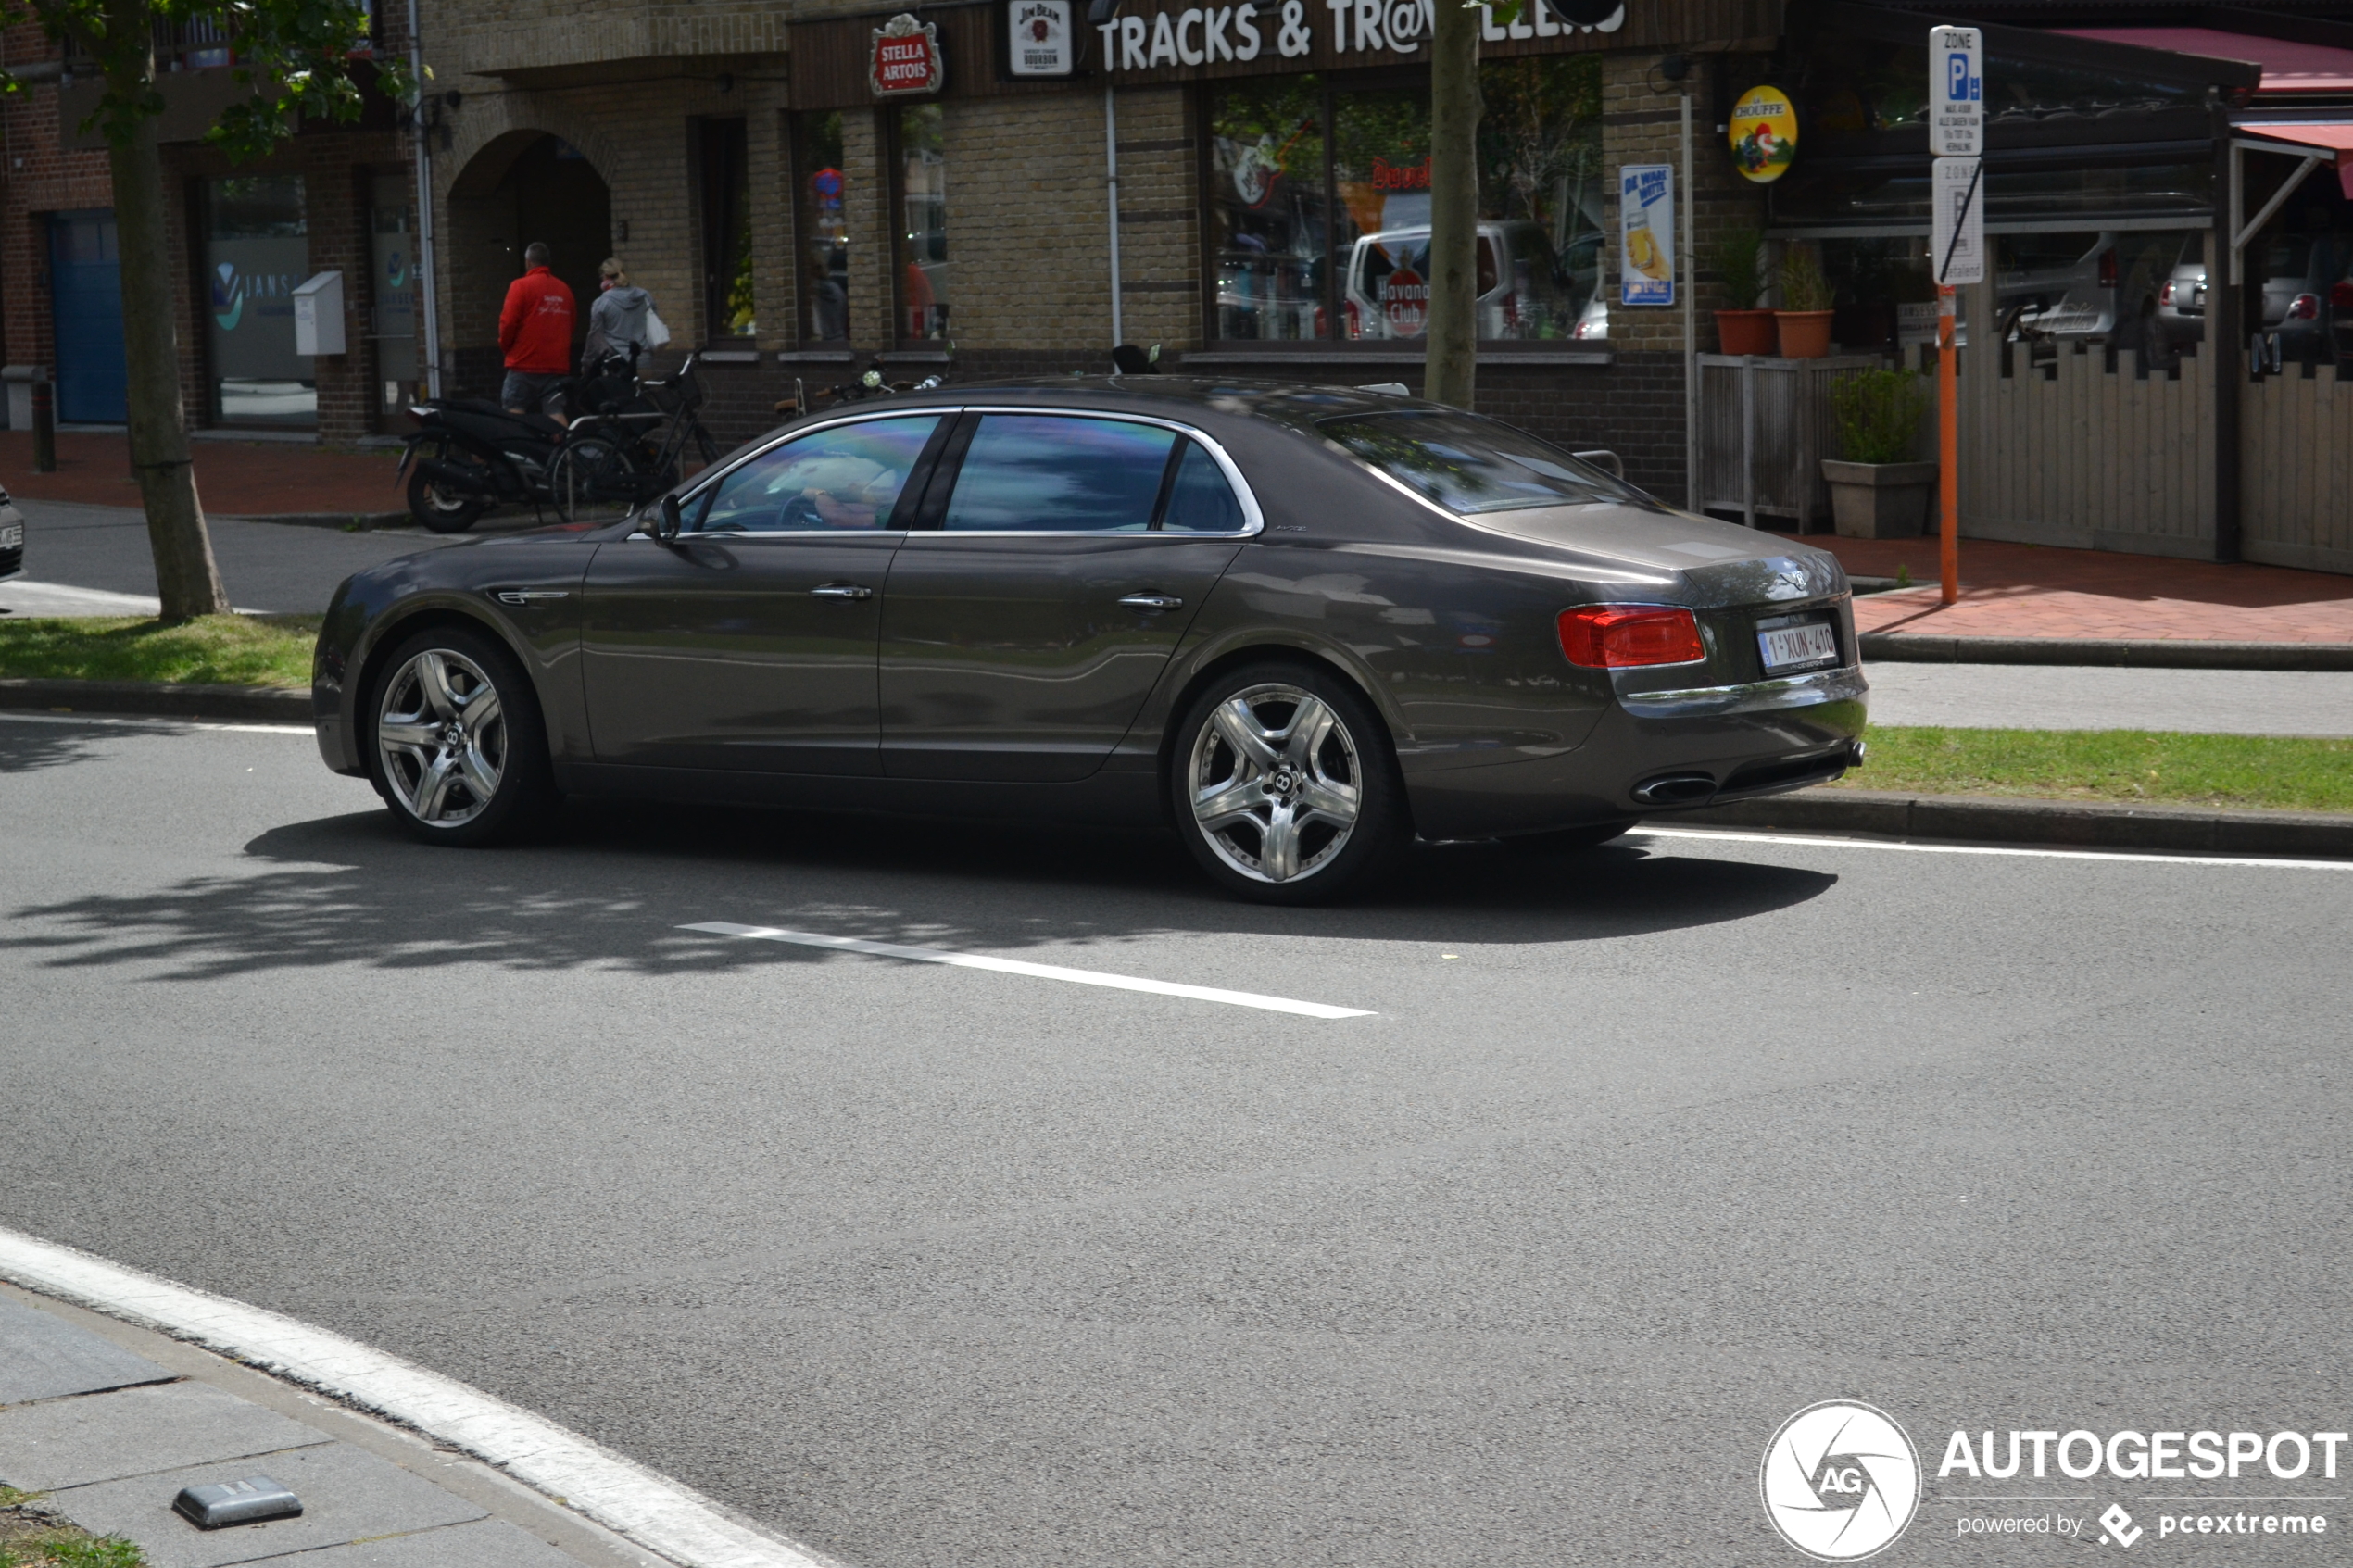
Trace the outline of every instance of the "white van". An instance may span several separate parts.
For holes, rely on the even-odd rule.
[[[1570,339],[1574,334],[1583,294],[1577,278],[1556,255],[1542,226],[1530,220],[1479,223],[1477,268],[1478,338],[1483,339]],[[1427,330],[1429,298],[1429,227],[1426,224],[1372,232],[1356,239],[1349,258],[1343,298],[1345,337],[1365,340],[1419,338]]]

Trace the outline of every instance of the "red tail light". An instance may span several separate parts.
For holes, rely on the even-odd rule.
[[[1586,668],[1619,668],[1693,662],[1705,659],[1705,652],[1692,611],[1673,606],[1595,605],[1566,610],[1558,617],[1558,634],[1565,654],[1571,663]]]
[[[2098,263],[2098,286],[2105,288],[2114,288],[2118,281],[2118,268],[2116,253],[2113,247],[2101,252]]]
[[[2170,307],[2175,304],[2175,282],[2170,279],[2161,287],[2159,297],[2160,305]]]
[[[2296,295],[2290,304],[2286,314],[2290,320],[2318,320],[2320,304],[2319,296],[2315,294],[2307,293]]]
[[[2340,311],[2353,311],[2353,280],[2345,280],[2333,284],[2331,295],[2331,303],[2334,309]]]

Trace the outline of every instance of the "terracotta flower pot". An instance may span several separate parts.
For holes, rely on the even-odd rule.
[[[1800,311],[1780,310],[1774,312],[1780,357],[1787,358],[1825,358],[1829,353],[1832,311]]]
[[[1719,336],[1720,353],[1730,356],[1775,356],[1779,351],[1779,339],[1775,323],[1776,313],[1768,309],[1719,309],[1715,312]]]

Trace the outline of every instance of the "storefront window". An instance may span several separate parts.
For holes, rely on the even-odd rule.
[[[216,418],[224,423],[316,426],[317,393],[313,362],[296,353],[293,290],[310,274],[304,182],[299,175],[219,178],[206,182],[206,280],[208,295],[207,326]]]
[[[1426,333],[1430,289],[1430,157],[1428,94],[1423,87],[1350,90],[1302,77],[1240,84],[1213,98],[1209,202],[1216,295],[1214,332],[1221,339],[1416,340]],[[1476,287],[1479,337],[1491,341],[1567,338],[1598,282],[1601,254],[1600,62],[1592,56],[1503,60],[1482,67],[1483,119],[1478,153],[1480,183]]]
[[[842,123],[840,111],[802,115],[799,127],[798,149],[799,222],[805,342],[840,342],[849,339],[849,249]]]
[[[1209,203],[1215,295],[1214,335],[1231,340],[1299,340],[1324,337],[1329,332],[1324,288],[1328,232],[1322,88],[1315,77],[1251,82],[1218,93],[1212,102]]]
[[[372,326],[383,412],[393,413],[406,408],[418,377],[416,307],[418,283],[411,184],[401,175],[376,175],[371,181],[371,280]]]
[[[707,331],[711,339],[755,335],[756,319],[753,288],[747,121],[739,119],[714,119],[701,121],[700,168]]]
[[[901,336],[909,340],[944,339],[948,336],[950,297],[947,258],[944,117],[940,104],[929,103],[903,107],[899,111],[900,193],[902,220],[900,230],[900,299]]]

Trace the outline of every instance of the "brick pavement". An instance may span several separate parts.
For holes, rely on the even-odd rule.
[[[394,482],[398,450],[365,453],[320,449],[307,444],[205,440],[192,442],[199,498],[208,512],[234,516],[393,512],[405,510],[405,499]],[[36,499],[131,507],[141,505],[137,487],[130,473],[127,438],[120,433],[64,432],[57,436],[58,471],[47,475],[33,472],[31,431],[0,431],[0,483],[12,495]]]
[[[2353,576],[2248,564],[2222,564],[2154,557],[1966,539],[1960,545],[1962,598],[1950,608],[1938,604],[1936,540],[1856,540],[1813,533],[1804,542],[1836,553],[1851,574],[1888,577],[1905,566],[1923,588],[1865,596],[1856,601],[1857,630],[1904,635],[2353,644]]]

